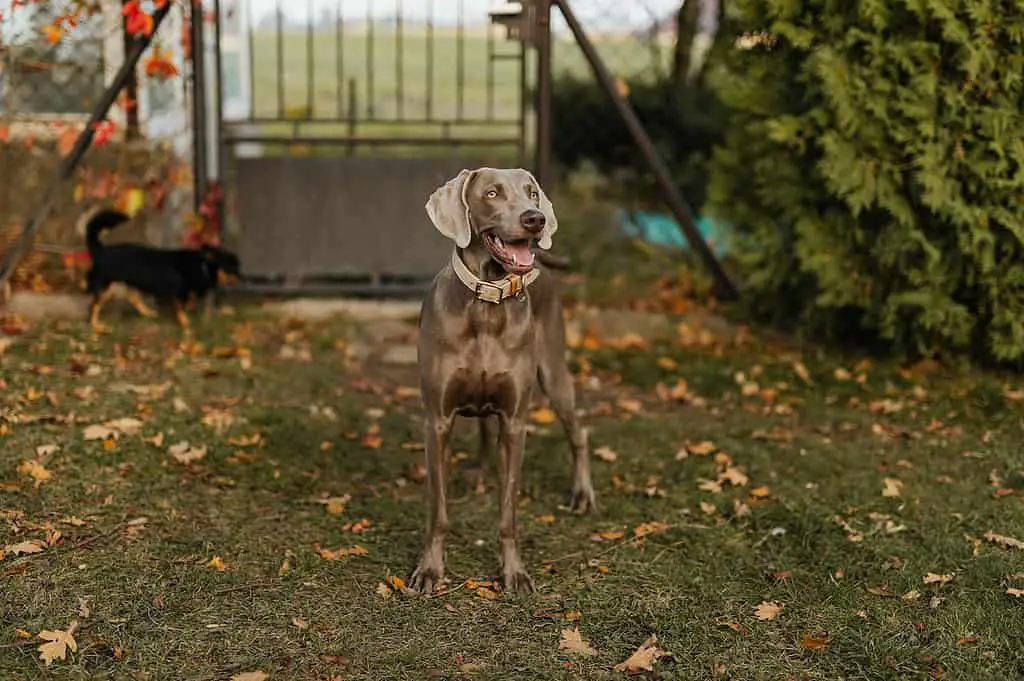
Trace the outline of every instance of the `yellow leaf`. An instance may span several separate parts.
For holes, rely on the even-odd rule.
[[[206,567],[210,567],[222,572],[226,571],[227,567],[223,560],[219,555],[215,555],[206,563]]]
[[[1011,596],[1019,598],[1020,597],[1024,597],[1024,589],[1019,589],[1010,587],[1012,588],[1007,588],[1006,593]]]
[[[617,453],[607,446],[603,446],[594,450],[594,455],[606,462],[614,462],[617,458]]]
[[[141,211],[145,204],[145,196],[143,191],[137,187],[126,187],[120,194],[115,204],[119,210],[133,217]]]
[[[77,627],[77,621],[72,621],[68,629],[63,631],[43,630],[38,634],[39,638],[48,642],[38,645],[39,654],[46,666],[50,666],[55,659],[65,660],[69,649],[72,653],[77,651],[77,643],[72,635]]]
[[[949,574],[938,574],[929,572],[924,576],[923,581],[926,584],[938,584],[942,585],[947,584],[953,581],[955,575],[951,573]]]
[[[901,497],[903,486],[903,482],[895,478],[890,478],[888,477],[883,480],[883,486],[882,497]]]
[[[588,656],[593,656],[598,654],[596,650],[583,641],[579,630],[574,628],[565,628],[561,630],[561,639],[559,643],[559,650],[565,651],[570,653]]]
[[[669,529],[670,525],[664,522],[652,521],[641,523],[634,530],[635,537],[643,537],[651,534],[655,534],[663,532]]]
[[[763,485],[754,488],[749,491],[749,496],[756,498],[765,498],[770,495],[770,491],[768,487]]]
[[[318,544],[313,546],[318,555],[325,560],[333,561],[341,559],[348,556],[368,554],[368,550],[364,546],[356,545],[350,548],[340,548],[333,550],[323,549]]]
[[[659,357],[657,361],[658,366],[665,370],[672,371],[678,368],[678,363],[673,358],[669,357]]]
[[[837,381],[849,381],[852,377],[849,371],[843,368],[836,368],[834,371],[834,376]]]
[[[266,673],[262,671],[250,671],[233,675],[229,681],[265,681],[268,677]]]
[[[684,445],[685,450],[691,455],[698,456],[707,456],[717,451],[717,447],[712,441],[701,441],[696,443],[686,442]]]
[[[553,524],[557,518],[552,514],[546,514],[544,515],[537,516],[537,521],[546,524]]]
[[[35,461],[25,460],[19,465],[17,470],[20,475],[27,477],[31,477],[35,482],[37,489],[42,483],[51,480],[51,472],[39,463]]]
[[[18,637],[24,639],[32,639],[32,634],[28,631],[20,628],[15,628],[15,632]]]
[[[615,666],[614,671],[621,673],[625,672],[631,675],[638,674],[645,671],[653,671],[653,665],[660,658],[672,655],[656,646],[657,636],[652,634],[627,660]]]
[[[784,609],[784,605],[774,601],[764,601],[757,606],[756,607],[754,613],[756,618],[763,621],[769,621],[775,619],[780,612]]]
[[[529,416],[532,422],[539,425],[546,425],[553,424],[557,419],[557,417],[553,410],[546,408],[540,408],[531,412]]]

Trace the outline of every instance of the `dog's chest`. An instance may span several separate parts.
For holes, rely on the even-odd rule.
[[[449,411],[458,411],[468,416],[479,416],[500,412],[508,413],[514,410],[525,381],[531,381],[536,372],[534,345],[536,341],[528,302],[508,301],[500,305],[484,304],[473,305],[467,312],[463,328],[455,345],[455,356],[451,358],[453,364],[445,391],[445,401]],[[501,309],[508,304],[519,305],[519,309]]]

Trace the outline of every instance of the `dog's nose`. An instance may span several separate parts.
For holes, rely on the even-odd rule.
[[[520,223],[523,228],[531,233],[538,233],[546,226],[546,217],[541,211],[534,209],[530,209],[523,212],[520,216]]]

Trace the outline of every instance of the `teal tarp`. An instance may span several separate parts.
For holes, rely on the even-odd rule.
[[[673,247],[685,250],[690,247],[679,225],[671,215],[645,211],[629,211],[622,209],[619,215],[621,231],[628,236],[638,238],[655,245]],[[718,256],[723,256],[729,253],[730,226],[707,216],[699,216],[696,220],[697,229]]]

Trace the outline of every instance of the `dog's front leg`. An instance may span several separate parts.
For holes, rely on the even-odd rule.
[[[448,462],[450,457],[448,452],[451,433],[454,421],[453,417],[430,416],[426,419],[425,430],[425,442],[427,517],[427,533],[425,547],[421,558],[409,581],[409,587],[415,591],[429,595],[444,577],[444,542],[448,524],[446,503]]]
[[[516,516],[518,501],[519,481],[521,473],[525,442],[525,422],[521,415],[508,417],[501,415],[499,430],[500,510],[499,538],[500,542],[500,557],[503,574],[503,582],[506,590],[522,593],[532,593],[535,589],[533,581],[524,567],[518,552],[517,543],[518,530]]]

